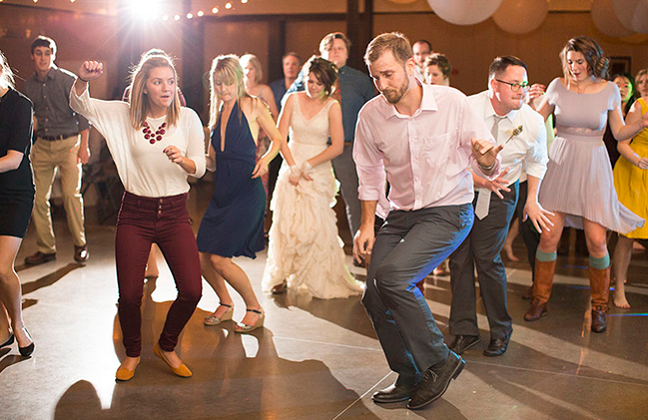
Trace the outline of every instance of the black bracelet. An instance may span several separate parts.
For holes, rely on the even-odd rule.
[[[77,76],[77,79],[83,82],[88,83],[90,82],[87,80],[82,79],[81,77]]]

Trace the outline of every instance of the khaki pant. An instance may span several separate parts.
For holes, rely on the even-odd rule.
[[[56,252],[55,238],[52,223],[49,200],[51,196],[52,188],[57,170],[60,171],[64,204],[69,228],[75,246],[82,246],[86,244],[84,225],[84,214],[83,199],[80,191],[81,185],[82,165],[76,161],[80,144],[80,136],[77,135],[60,140],[50,141],[39,138],[32,147],[31,158],[34,175],[35,189],[35,198],[32,218],[37,232],[37,250],[47,254]]]

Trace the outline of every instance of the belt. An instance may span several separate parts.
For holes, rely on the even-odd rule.
[[[40,136],[39,134],[38,138],[49,141],[63,140],[63,139],[71,137],[78,136],[78,133],[73,133],[69,134],[63,134],[55,136]]]
[[[353,141],[345,141],[344,144],[344,146],[351,146],[353,145]]]

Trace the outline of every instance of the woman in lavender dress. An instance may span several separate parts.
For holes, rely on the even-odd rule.
[[[584,229],[589,253],[589,274],[592,299],[591,328],[594,332],[606,331],[605,314],[607,310],[609,291],[609,257],[606,241],[606,229],[627,233],[645,222],[621,204],[615,192],[612,173],[608,155],[602,139],[607,122],[616,140],[622,140],[632,137],[648,124],[648,115],[633,124],[624,124],[621,112],[621,99],[618,87],[614,83],[605,81],[609,61],[596,41],[588,37],[581,36],[569,40],[560,55],[563,66],[564,77],[554,79],[548,87],[538,110],[546,119],[553,112],[556,117],[557,136],[549,152],[550,162],[540,191],[539,200],[543,207],[555,213],[550,218],[553,224],[551,230],[543,230],[536,258],[532,305],[523,318],[527,321],[534,321],[547,313],[547,302],[550,295],[556,263],[556,249],[564,226]]]

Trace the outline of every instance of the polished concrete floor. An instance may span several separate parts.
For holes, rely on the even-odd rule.
[[[628,286],[629,310],[611,309],[608,332],[599,335],[589,332],[588,289],[583,258],[561,256],[548,316],[537,322],[527,323],[521,319],[529,303],[519,298],[531,281],[526,262],[514,263],[508,267],[510,312],[515,324],[509,351],[502,357],[490,358],[481,355],[489,339],[486,319],[480,306],[481,344],[465,353],[466,368],[440,400],[421,411],[407,411],[405,404],[375,405],[370,394],[394,381],[368,319],[357,297],[344,300],[321,301],[295,291],[278,297],[261,294],[259,284],[265,261],[265,252],[255,260],[238,259],[261,297],[267,316],[266,327],[250,335],[234,335],[231,321],[216,327],[203,327],[202,320],[217,304],[217,298],[206,282],[201,303],[183,333],[176,351],[195,374],[190,380],[174,376],[151,350],[161,330],[168,309],[175,296],[174,282],[164,262],[158,281],[148,281],[143,308],[143,354],[134,379],[126,383],[115,383],[114,374],[124,356],[116,314],[117,293],[113,245],[114,227],[88,222],[88,231],[91,259],[85,267],[75,265],[64,218],[58,213],[55,224],[59,247],[58,260],[36,267],[24,267],[22,259],[36,250],[34,234],[31,227],[18,256],[18,270],[23,284],[25,321],[37,345],[32,358],[21,358],[15,346],[0,351],[0,419],[302,419],[306,420],[327,419],[648,419],[648,261],[645,254],[635,254]],[[446,335],[450,297],[448,276],[428,277],[425,294],[440,327]],[[246,308],[238,296],[235,300],[235,319],[241,319]],[[189,205],[197,224],[204,198]],[[523,256],[521,244],[516,242],[516,254]],[[352,269],[362,279],[363,269]]]

